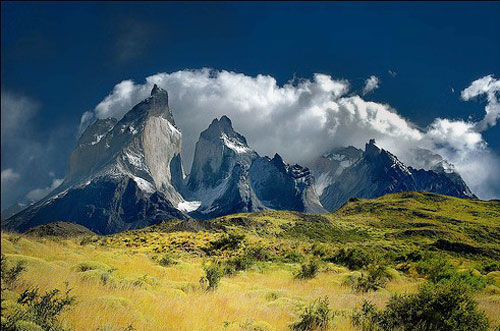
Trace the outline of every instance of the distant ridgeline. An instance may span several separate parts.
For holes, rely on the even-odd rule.
[[[226,115],[214,120],[201,134],[197,143],[190,174],[185,177],[181,159],[182,135],[176,124],[168,104],[168,93],[155,85],[150,96],[129,110],[122,119],[98,119],[84,131],[70,157],[70,166],[64,182],[44,199],[19,211],[2,222],[2,229],[23,232],[35,226],[58,221],[77,223],[99,234],[106,234],[145,227],[169,219],[185,220],[189,218],[206,219],[234,213],[267,210],[286,210],[313,213],[324,213],[336,210],[351,198],[373,198],[389,193],[408,191],[425,191],[460,197],[475,197],[455,169],[440,156],[425,150],[415,151],[426,160],[426,169],[416,169],[406,166],[388,151],[378,148],[373,140],[367,143],[364,151],[353,147],[337,148],[317,158],[309,167],[288,164],[276,153],[273,158],[261,156],[248,145],[245,137],[234,131],[231,121]]]

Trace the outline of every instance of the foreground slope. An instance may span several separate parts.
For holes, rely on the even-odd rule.
[[[169,221],[145,228],[107,236],[89,235],[68,239],[2,233],[2,251],[10,261],[26,261],[27,269],[20,282],[4,297],[10,300],[26,286],[35,286],[45,291],[55,288],[63,289],[67,281],[78,302],[62,314],[61,321],[64,326],[78,330],[122,330],[131,325],[137,330],[285,330],[296,321],[305,305],[320,297],[328,296],[330,306],[335,312],[333,323],[338,330],[357,330],[351,323],[352,310],[360,307],[365,298],[382,308],[393,294],[414,293],[429,277],[419,269],[427,255],[444,257],[463,275],[484,281],[486,285],[475,290],[473,296],[494,326],[500,324],[498,312],[500,308],[500,202],[455,198],[432,194],[411,192],[387,195],[373,200],[351,200],[335,213],[323,215],[304,214],[296,212],[268,211],[230,215],[211,220]],[[358,270],[350,270],[338,257],[341,249],[354,249],[366,258],[363,263],[385,263],[393,278],[384,288],[366,293],[357,292],[345,281],[365,272],[364,265]],[[218,290],[206,292],[198,281],[204,276],[203,265],[212,259],[241,262],[240,271],[222,277]],[[301,267],[300,262],[313,259],[319,260],[319,274],[312,279],[298,279],[294,277]],[[243,257],[253,257],[248,265]]]

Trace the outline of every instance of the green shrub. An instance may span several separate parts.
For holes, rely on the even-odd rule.
[[[158,261],[158,262],[160,265],[165,267],[174,265],[178,263],[178,262],[174,260],[172,256],[169,254],[164,254]]]
[[[365,302],[360,310],[353,314],[352,323],[364,330],[399,330],[403,331],[418,330],[451,330],[460,331],[473,330],[484,331],[488,330],[489,323],[484,313],[477,309],[477,303],[470,298],[465,287],[458,284],[449,283],[437,285],[429,284],[422,287],[418,293],[407,295],[393,295],[384,310],[379,311],[372,304]]]
[[[79,263],[76,267],[77,271],[82,272],[84,272],[90,270],[99,270],[105,272],[111,272],[115,269],[106,264],[98,261],[86,261]]]
[[[500,262],[490,262],[490,263],[483,265],[482,265],[477,269],[479,270],[484,274],[488,274],[489,272],[496,271],[500,271]]]
[[[257,245],[258,246],[253,246],[246,249],[245,255],[246,255],[250,258],[256,261],[268,261],[272,260],[272,255],[268,247]]]
[[[58,289],[54,289],[42,295],[38,293],[38,289],[33,289],[29,290],[26,290],[19,296],[18,303],[27,306],[29,312],[32,317],[32,321],[39,325],[46,330],[54,330],[60,328],[57,318],[62,311],[69,306],[74,303],[75,298],[69,295],[70,289],[66,290],[63,295],[60,295],[60,291]]]
[[[369,265],[367,273],[361,273],[359,277],[350,276],[346,282],[348,284],[356,291],[363,292],[376,291],[384,287],[385,287],[386,283],[392,279],[392,276],[385,265]]]
[[[223,274],[220,265],[216,262],[212,262],[212,263],[203,265],[203,268],[205,272],[205,276],[201,277],[200,282],[201,286],[207,291],[215,291],[218,286]]]
[[[232,269],[236,272],[237,271],[241,271],[249,269],[254,263],[255,261],[253,257],[251,255],[247,254],[242,254],[244,255],[238,255],[224,262],[231,267],[229,270]]]
[[[221,237],[213,241],[209,241],[209,247],[203,250],[209,255],[213,255],[215,251],[220,250],[218,251],[229,250],[235,250],[239,248],[245,240],[245,235],[233,233],[228,233],[230,234],[225,234]]]
[[[363,331],[373,331],[382,329],[378,325],[379,317],[379,313],[375,306],[367,301],[365,299],[360,309],[353,312],[352,319],[352,324],[357,327],[358,327]]]
[[[443,283],[448,282],[461,284],[472,290],[476,290],[484,288],[488,283],[486,278],[480,274],[476,274],[471,270],[463,272],[458,272],[449,261],[439,255],[438,257],[433,257],[427,258],[417,263],[416,269],[418,273],[425,277],[433,283]]]
[[[296,278],[301,279],[307,279],[314,278],[317,274],[319,271],[320,266],[319,265],[318,261],[316,259],[312,259],[307,263],[302,263],[301,268],[295,276]]]
[[[29,321],[21,320],[15,323],[15,330],[18,331],[44,331],[44,329],[38,325],[33,322]]]
[[[281,259],[283,262],[294,263],[299,263],[304,261],[304,257],[302,254],[295,250],[291,251],[290,251],[284,254],[283,258]]]
[[[8,307],[2,305],[1,330],[12,331],[24,330],[34,331],[43,330],[56,331],[63,330],[58,320],[58,315],[66,308],[74,302],[74,297],[69,295],[70,289],[66,290],[63,295],[59,295],[60,291],[56,289],[50,291],[43,294],[39,294],[38,289],[28,289],[19,295],[15,309],[3,309]]]
[[[410,251],[412,252],[403,253],[394,257],[394,261],[397,262],[417,262],[423,259],[423,253],[420,251]]]
[[[323,245],[322,244],[314,243],[311,248],[311,254],[314,256],[319,257],[321,258],[329,255],[328,249]]]
[[[22,272],[26,269],[24,261],[21,260],[11,267],[5,255],[1,254],[0,260],[1,272],[1,290],[3,291],[7,289],[12,287],[18,280]]]
[[[362,268],[366,266],[373,261],[373,257],[371,257],[365,250],[357,248],[352,248],[346,249],[342,248],[332,257],[325,260],[341,265],[345,266],[352,270],[357,270]]]
[[[329,307],[328,296],[323,299],[319,299],[315,301],[306,307],[300,315],[300,319],[296,322],[290,325],[290,329],[296,331],[321,330],[327,330],[333,316],[333,314]]]

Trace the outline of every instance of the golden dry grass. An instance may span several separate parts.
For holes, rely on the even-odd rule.
[[[162,267],[150,257],[146,251],[142,252],[131,247],[112,247],[93,244],[81,246],[78,238],[61,240],[33,238],[4,233],[1,238],[2,252],[11,260],[22,259],[27,262],[27,268],[15,290],[19,292],[26,287],[39,287],[42,291],[55,288],[64,289],[66,281],[77,299],[73,307],[61,315],[62,325],[78,330],[96,330],[104,326],[111,330],[118,330],[132,324],[136,330],[286,330],[290,324],[296,320],[300,309],[303,305],[319,297],[328,296],[331,308],[337,312],[333,325],[340,330],[353,330],[350,320],[350,312],[366,298],[382,307],[392,293],[414,292],[423,280],[402,277],[389,283],[386,289],[366,294],[356,293],[341,283],[350,272],[348,269],[330,264],[314,279],[298,280],[293,277],[293,273],[299,266],[295,264],[263,263],[230,277],[224,277],[216,292],[206,292],[200,288],[199,279],[203,274],[201,257],[185,256],[174,266]],[[483,291],[476,295],[480,309],[484,310],[493,324],[499,324],[500,295]],[[116,269],[104,285],[96,271],[78,272],[77,265],[84,263],[99,262]],[[182,241],[184,236],[204,236],[204,234],[182,234],[175,240]]]

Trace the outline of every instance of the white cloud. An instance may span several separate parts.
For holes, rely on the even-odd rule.
[[[498,164],[498,158],[489,151],[478,127],[478,123],[437,118],[427,128],[421,129],[400,115],[390,105],[367,101],[357,95],[347,95],[349,88],[348,81],[317,73],[310,79],[301,79],[279,86],[273,76],[259,75],[253,77],[233,72],[201,69],[197,70],[184,70],[171,73],[159,73],[148,77],[142,85],[127,79],[116,85],[111,93],[95,107],[92,115],[99,118],[114,117],[119,119],[137,103],[149,96],[153,84],[157,84],[169,92],[169,100],[176,122],[183,134],[183,158],[186,169],[190,168],[194,147],[201,131],[207,128],[213,118],[227,115],[232,119],[235,129],[245,135],[251,147],[262,155],[272,155],[277,152],[290,162],[306,163],[312,158],[337,146],[351,145],[362,148],[370,138],[375,138],[378,144],[404,159],[411,148],[420,147],[429,149],[442,155],[455,165],[471,188],[484,199],[500,193],[490,187],[500,187],[499,179],[488,176]],[[490,80],[483,88],[466,89],[464,100],[469,100],[470,96],[493,92],[496,83]],[[490,122],[487,107],[485,121]],[[484,164],[480,160],[488,160],[489,164]]]
[[[393,78],[397,76],[397,72],[390,70],[388,70],[389,75],[393,77]]]
[[[46,196],[52,191],[58,187],[63,181],[63,179],[59,179],[55,178],[57,179],[53,179],[52,184],[49,186],[43,188],[39,188],[31,190],[26,196],[27,199],[32,202],[36,202]]]
[[[500,80],[495,79],[492,74],[476,80],[468,87],[461,92],[461,96],[463,100],[467,101],[485,94],[486,96],[488,104],[485,108],[486,114],[484,118],[476,124],[477,130],[482,131],[486,130],[489,127],[495,126],[500,117],[500,103],[498,98],[498,94],[500,91]]]
[[[362,94],[365,95],[373,91],[378,88],[379,88],[379,79],[375,76],[373,75],[366,79],[364,88],[363,89]]]
[[[20,177],[21,176],[12,169],[13,168],[7,168],[9,169],[2,170],[1,173],[1,182],[3,186],[5,184],[3,183],[12,182],[16,182]]]

